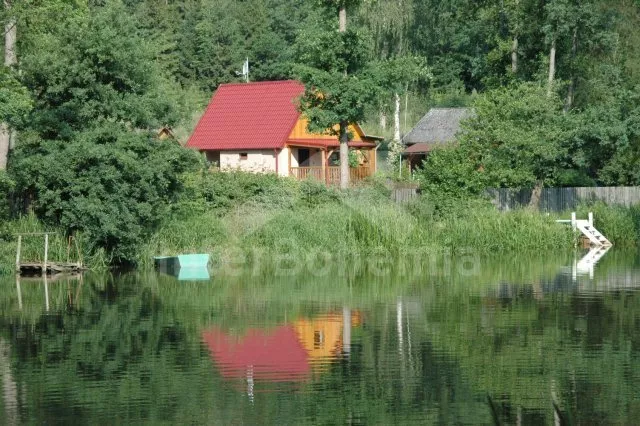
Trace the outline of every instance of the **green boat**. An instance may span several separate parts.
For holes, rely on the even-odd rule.
[[[207,267],[209,260],[209,254],[185,254],[174,256],[162,256],[154,257],[155,265],[157,270],[164,273],[175,276],[182,281],[206,280],[210,279]]]

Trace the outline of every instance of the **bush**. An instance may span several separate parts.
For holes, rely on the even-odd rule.
[[[169,141],[159,141],[148,135],[130,132],[118,125],[104,125],[99,128],[81,132],[69,142],[33,140],[19,145],[13,158],[11,170],[20,193],[33,193],[35,197],[33,208],[38,217],[49,225],[60,226],[67,233],[83,232],[91,245],[91,251],[106,250],[115,262],[128,262],[134,259],[137,246],[146,239],[168,214],[168,206],[177,200],[183,188],[181,174],[198,166],[198,155]]]
[[[4,170],[0,170],[0,220],[6,220],[9,218],[10,210],[10,200],[13,189],[16,183],[12,180],[10,178]]]
[[[236,171],[229,172],[203,172],[195,179],[195,184],[189,186],[191,199],[199,199],[206,204],[207,208],[214,209],[228,209],[249,202],[265,206],[293,206],[297,197],[297,182],[289,179],[283,179],[275,174],[261,174]]]
[[[302,203],[310,207],[316,206],[328,203],[334,203],[340,201],[340,193],[333,188],[329,188],[323,183],[312,180],[305,180],[300,183],[299,191]]]

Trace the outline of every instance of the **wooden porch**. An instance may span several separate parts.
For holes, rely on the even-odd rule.
[[[326,167],[289,167],[289,175],[299,180],[311,179],[326,183],[328,185],[340,185],[340,166],[328,166]],[[360,166],[358,167],[350,167],[350,182],[355,183],[359,182],[374,174],[370,166]]]

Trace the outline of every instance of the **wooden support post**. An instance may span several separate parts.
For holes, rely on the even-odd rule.
[[[291,172],[292,154],[292,150],[290,146],[287,146],[288,152],[288,176],[291,176]]]
[[[47,272],[48,252],[48,244],[49,246],[48,234],[45,234],[44,239],[45,239],[44,246],[44,257],[42,274],[46,277]]]
[[[589,225],[592,227],[594,226],[593,214],[594,213],[590,212],[588,214]]]
[[[326,157],[327,152],[326,149],[323,149],[322,152],[322,178],[326,185],[328,183],[326,170],[327,164],[327,155]]]
[[[577,225],[576,214],[575,212],[572,212],[571,217],[571,221],[572,229],[575,230],[577,229]]]
[[[20,265],[21,251],[22,239],[22,235],[18,235],[17,247],[16,258],[16,272],[20,273]]]
[[[377,145],[374,149],[369,151],[369,152],[371,156],[370,161],[370,165],[372,174],[375,174],[377,171],[377,153],[379,145]]]

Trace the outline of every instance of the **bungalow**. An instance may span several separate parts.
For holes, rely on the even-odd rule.
[[[461,129],[461,122],[466,119],[471,117],[475,114],[471,108],[432,108],[428,112],[403,139],[403,141],[407,147],[403,154],[410,166],[411,170],[421,166],[422,162],[431,150],[438,147],[449,145],[455,142],[457,136]]]
[[[187,143],[187,147],[194,148],[204,153],[208,161],[222,170],[239,170],[255,172],[269,172],[301,179],[312,178],[331,184],[338,184],[340,171],[337,165],[339,153],[339,142],[337,136],[312,133],[307,130],[308,122],[297,109],[296,100],[304,93],[304,86],[295,80],[265,82],[222,84],[217,90]],[[376,168],[377,137],[366,136],[358,124],[354,122],[349,129],[352,136],[349,147],[357,152],[358,166],[351,168],[351,180],[357,181],[373,174]]]

